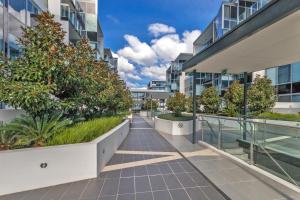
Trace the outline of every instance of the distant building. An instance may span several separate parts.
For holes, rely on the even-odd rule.
[[[111,70],[117,73],[118,71],[118,58],[114,58],[110,49],[109,48],[105,48],[104,51],[104,60],[108,65]]]
[[[166,89],[166,81],[158,80],[151,80],[148,84],[148,89],[151,90],[158,90],[165,91]]]

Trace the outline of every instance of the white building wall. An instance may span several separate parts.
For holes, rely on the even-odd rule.
[[[185,79],[186,77],[185,72],[182,72],[182,73],[179,80],[179,92],[183,94],[185,94]]]

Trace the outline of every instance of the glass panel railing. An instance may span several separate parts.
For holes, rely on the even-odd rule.
[[[216,116],[202,115],[198,117],[199,121],[202,125],[202,135],[201,140],[242,160],[254,165],[267,171],[298,186],[300,185],[300,127],[295,124],[291,126],[292,122],[287,123],[282,121],[274,122],[255,120],[245,120],[238,118],[231,118]]]

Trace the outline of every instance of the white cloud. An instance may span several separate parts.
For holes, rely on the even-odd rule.
[[[157,37],[163,35],[163,34],[176,33],[176,29],[174,27],[159,23],[153,23],[155,24],[150,24],[148,28],[148,31],[155,37]]]
[[[145,67],[141,70],[141,74],[144,76],[155,79],[164,80],[166,79],[166,71],[168,67],[166,66],[168,65],[161,65],[159,66],[155,66]]]
[[[151,65],[155,64],[156,60],[157,60],[157,56],[153,50],[147,43],[143,42],[140,41],[137,37],[130,35],[125,35],[124,38],[128,43],[128,46],[123,48],[118,51],[118,55],[122,56],[125,58],[130,60],[135,63],[142,65]]]
[[[169,34],[157,39],[155,39],[151,41],[152,45],[152,48],[156,53],[162,61],[167,62],[174,60],[180,53],[192,53],[193,51],[193,42],[198,38],[201,33],[199,30],[195,30],[190,32],[189,31],[185,31],[182,38],[177,34]]]
[[[129,73],[128,72],[127,77],[134,80],[142,80],[140,76],[139,78],[139,76],[134,74]]]

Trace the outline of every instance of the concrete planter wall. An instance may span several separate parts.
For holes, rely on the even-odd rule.
[[[161,132],[173,135],[187,135],[192,134],[193,130],[193,122],[192,120],[188,121],[173,121],[162,119],[156,117],[155,120],[155,129]],[[197,131],[200,130],[200,124],[198,123],[196,123],[196,129]]]
[[[9,122],[22,114],[26,114],[25,113],[23,110],[17,109],[0,109],[0,123],[1,121],[7,123],[5,122]]]
[[[3,151],[0,152],[0,195],[8,194],[60,184],[97,177],[103,168],[129,133],[129,121],[127,120],[112,130],[89,143],[75,144],[48,147]]]
[[[140,111],[140,116],[143,117],[148,117],[148,114],[150,116],[151,111]]]

